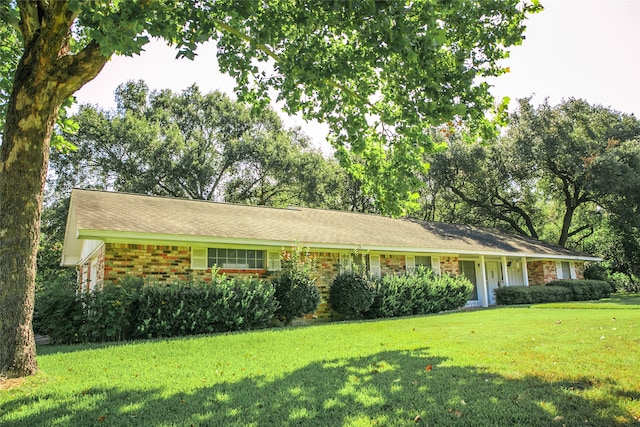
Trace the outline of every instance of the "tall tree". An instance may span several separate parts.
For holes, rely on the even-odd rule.
[[[337,162],[325,159],[320,152],[312,148],[308,139],[300,130],[286,130],[277,114],[270,108],[251,114],[248,108],[219,92],[202,95],[195,84],[179,94],[166,90],[151,92],[143,81],[123,83],[116,90],[116,110],[104,111],[90,105],[82,105],[78,114],[73,117],[80,130],[65,137],[77,150],[52,153],[50,187],[55,189],[58,197],[70,194],[71,187],[82,185],[140,193],[197,199],[275,205],[294,204],[319,207],[341,207],[341,180],[346,173],[338,168]]]
[[[625,141],[611,139],[606,150],[602,153],[588,159],[594,179],[590,184],[591,190],[598,195],[599,204],[603,207],[599,220],[602,225],[602,230],[597,237],[585,243],[586,248],[600,254],[605,258],[610,271],[623,273],[633,277],[640,277],[640,136],[636,139]]]
[[[519,108],[511,117],[511,122],[504,135],[496,141],[470,144],[459,138],[450,141],[450,149],[432,156],[431,179],[438,182],[457,197],[465,207],[456,222],[486,223],[493,221],[520,234],[551,241],[563,246],[574,246],[592,230],[598,206],[608,206],[619,210],[630,207],[629,189],[616,178],[624,173],[627,186],[635,182],[633,153],[612,149],[622,141],[631,141],[640,137],[640,122],[635,117],[600,106],[593,106],[581,100],[570,99],[552,107],[546,101],[535,109],[527,98],[519,101]],[[635,146],[636,142],[622,144],[623,147]]]
[[[343,156],[351,149],[373,159],[377,166],[407,163],[429,148],[429,141],[422,136],[425,128],[459,115],[472,120],[482,119],[484,110],[492,101],[486,86],[477,77],[499,75],[504,71],[496,62],[506,56],[506,48],[521,41],[526,13],[538,8],[516,0],[494,1],[441,2],[432,0],[375,2],[367,0],[345,2],[287,1],[244,2],[147,0],[130,1],[14,0],[0,5],[0,20],[15,31],[20,59],[13,73],[0,156],[0,375],[28,375],[37,369],[31,321],[38,235],[43,193],[51,138],[60,107],[67,98],[99,73],[113,53],[137,54],[152,35],[177,45],[182,56],[193,57],[198,43],[215,39],[221,70],[235,77],[243,100],[255,100],[257,107],[268,102],[268,88],[276,88],[289,113],[301,111],[305,117],[328,122]],[[387,211],[398,212],[408,190],[404,180],[398,179],[383,181],[370,188],[390,188],[379,201]],[[273,67],[261,68],[259,62]]]

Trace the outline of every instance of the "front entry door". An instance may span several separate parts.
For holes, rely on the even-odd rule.
[[[486,268],[488,292],[488,305],[495,305],[496,303],[494,291],[496,289],[499,287],[500,277],[500,266],[498,262],[492,261],[486,261]]]

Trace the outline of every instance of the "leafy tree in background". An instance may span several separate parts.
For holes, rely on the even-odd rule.
[[[84,104],[73,118],[78,124],[79,132],[64,136],[78,148],[73,152],[52,152],[51,164],[53,172],[52,186],[58,195],[68,195],[72,187],[80,185],[139,193],[197,199],[279,206],[292,204],[317,207],[340,207],[343,172],[336,163],[325,159],[319,151],[313,149],[305,135],[298,130],[286,130],[275,112],[270,107],[251,115],[248,108],[219,92],[202,95],[195,85],[179,94],[166,90],[150,93],[146,84],[140,81],[120,85],[116,91],[116,111],[106,111]]]
[[[632,140],[622,141],[615,139],[610,139],[607,148],[604,153],[589,159],[593,174],[597,178],[591,184],[592,191],[598,195],[598,199],[603,208],[600,214],[601,229],[597,235],[585,242],[585,248],[603,256],[610,271],[622,273],[637,281],[640,276],[640,135]]]
[[[470,143],[457,134],[449,144],[449,149],[432,156],[431,179],[438,182],[454,195],[462,204],[450,217],[453,221],[508,228],[519,234],[573,247],[593,232],[594,216],[599,206],[613,206],[616,199],[618,207],[628,206],[628,199],[613,198],[613,191],[628,192],[612,182],[617,182],[615,170],[619,170],[614,156],[610,153],[612,141],[629,141],[640,136],[640,122],[632,115],[627,115],[599,106],[592,106],[581,100],[571,99],[553,107],[546,102],[534,109],[528,99],[519,100],[519,109],[511,116],[511,122],[503,137],[492,143]]]
[[[545,103],[534,109],[528,100],[520,100],[520,108],[512,117],[511,124],[502,137],[490,143],[473,143],[465,140],[461,133],[453,134],[448,143],[450,149],[431,155],[431,171],[424,178],[422,215],[431,219],[509,229],[525,236],[529,236],[592,253],[602,257],[609,274],[623,273],[631,283],[627,288],[632,289],[640,271],[640,121],[633,116],[599,106],[592,106],[581,100],[571,99],[553,107]]]
[[[20,57],[18,64],[9,76],[10,97],[0,102],[6,108],[0,162],[0,375],[21,376],[36,372],[35,346],[31,323],[40,216],[51,140],[62,104],[87,82],[95,77],[114,53],[132,55],[139,52],[150,37],[159,37],[178,47],[180,56],[193,57],[198,43],[216,40],[220,69],[236,79],[241,98],[258,108],[268,102],[267,89],[276,88],[289,113],[298,112],[329,124],[344,164],[348,166],[349,152],[363,153],[368,171],[406,171],[419,167],[423,152],[431,147],[423,130],[458,116],[481,122],[485,109],[493,103],[487,87],[478,77],[498,75],[504,71],[496,62],[506,56],[506,48],[521,42],[526,14],[540,7],[513,0],[496,2],[478,1],[444,3],[429,0],[374,2],[368,0],[345,2],[283,1],[229,3],[217,1],[181,2],[166,0],[112,1],[16,1],[0,4],[0,21],[15,37],[2,44],[0,63]],[[369,191],[388,189],[377,200],[387,213],[400,213],[412,180],[388,179],[388,175],[368,175]]]
[[[640,136],[640,122],[632,115],[623,114],[601,106],[593,106],[582,100],[570,99],[552,108],[547,102],[534,109],[528,100],[520,100],[518,112],[513,115],[507,138],[511,139],[516,147],[521,158],[536,165],[533,173],[539,173],[540,185],[543,192],[558,202],[561,214],[557,235],[558,244],[565,246],[570,238],[589,228],[589,224],[573,224],[573,220],[578,209],[591,202],[602,203],[602,197],[591,189],[597,180],[608,179],[606,175],[599,174],[593,169],[592,160],[605,154],[609,147],[611,141],[627,141]]]
[[[538,226],[544,222],[538,214],[537,202],[541,196],[535,187],[535,178],[531,173],[532,165],[515,156],[512,147],[503,140],[498,141],[493,144],[475,143],[457,137],[452,139],[447,150],[434,154],[426,188],[430,188],[437,194],[431,195],[430,202],[438,206],[431,206],[432,215],[437,215],[439,220],[485,226],[498,226],[511,229],[521,235],[539,238]]]

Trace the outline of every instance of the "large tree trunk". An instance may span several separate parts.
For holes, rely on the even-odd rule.
[[[48,163],[49,144],[58,110],[58,106],[40,105],[41,96],[32,96],[22,87],[13,93],[17,102],[12,102],[6,120],[6,128],[0,154],[0,372],[12,377],[29,375],[36,372],[35,345],[32,327],[32,317],[34,306],[34,288],[36,269],[36,256],[45,179]]]
[[[3,141],[0,150],[0,376],[17,377],[35,373],[37,368],[32,320],[34,305],[36,262],[44,187],[48,164],[50,141],[61,103],[85,83],[95,77],[108,59],[100,55],[98,45],[91,43],[76,55],[68,55],[67,37],[74,17],[69,11],[67,2],[59,1],[50,3],[21,2],[21,30],[24,40],[24,51],[16,72],[11,96],[7,111]]]

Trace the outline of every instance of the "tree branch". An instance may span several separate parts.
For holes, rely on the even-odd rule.
[[[281,62],[280,56],[270,47],[264,44],[256,43],[254,39],[231,26],[219,20],[214,20],[214,23],[217,28],[238,37],[244,41],[251,44],[271,58],[276,62]],[[346,93],[353,98],[357,99],[365,105],[372,107],[374,112],[380,112],[366,99],[362,97],[356,92],[339,83],[331,79],[323,78],[321,83],[335,88]]]
[[[40,29],[41,23],[39,17],[42,14],[39,11],[43,6],[41,1],[21,0],[23,1],[18,1],[18,5],[20,14],[19,29],[22,34],[24,41],[24,45],[27,46],[33,39],[36,32]]]
[[[584,225],[568,233],[567,237],[569,238],[585,230],[590,230],[591,232],[586,236],[593,234],[593,225],[589,224],[585,225]]]
[[[57,62],[56,67],[52,70],[53,78],[60,83],[63,89],[62,94],[62,100],[67,98],[79,89],[85,84],[95,78],[105,65],[109,58],[103,55],[97,42],[93,40],[77,54],[70,54],[60,57]]]
[[[479,207],[485,209],[490,212],[495,218],[503,221],[508,223],[517,233],[525,237],[537,237],[529,235],[523,228],[519,226],[515,220],[499,212],[487,205],[477,200],[466,197],[463,192],[458,189],[454,187],[450,187],[453,192],[465,202],[472,206]]]

